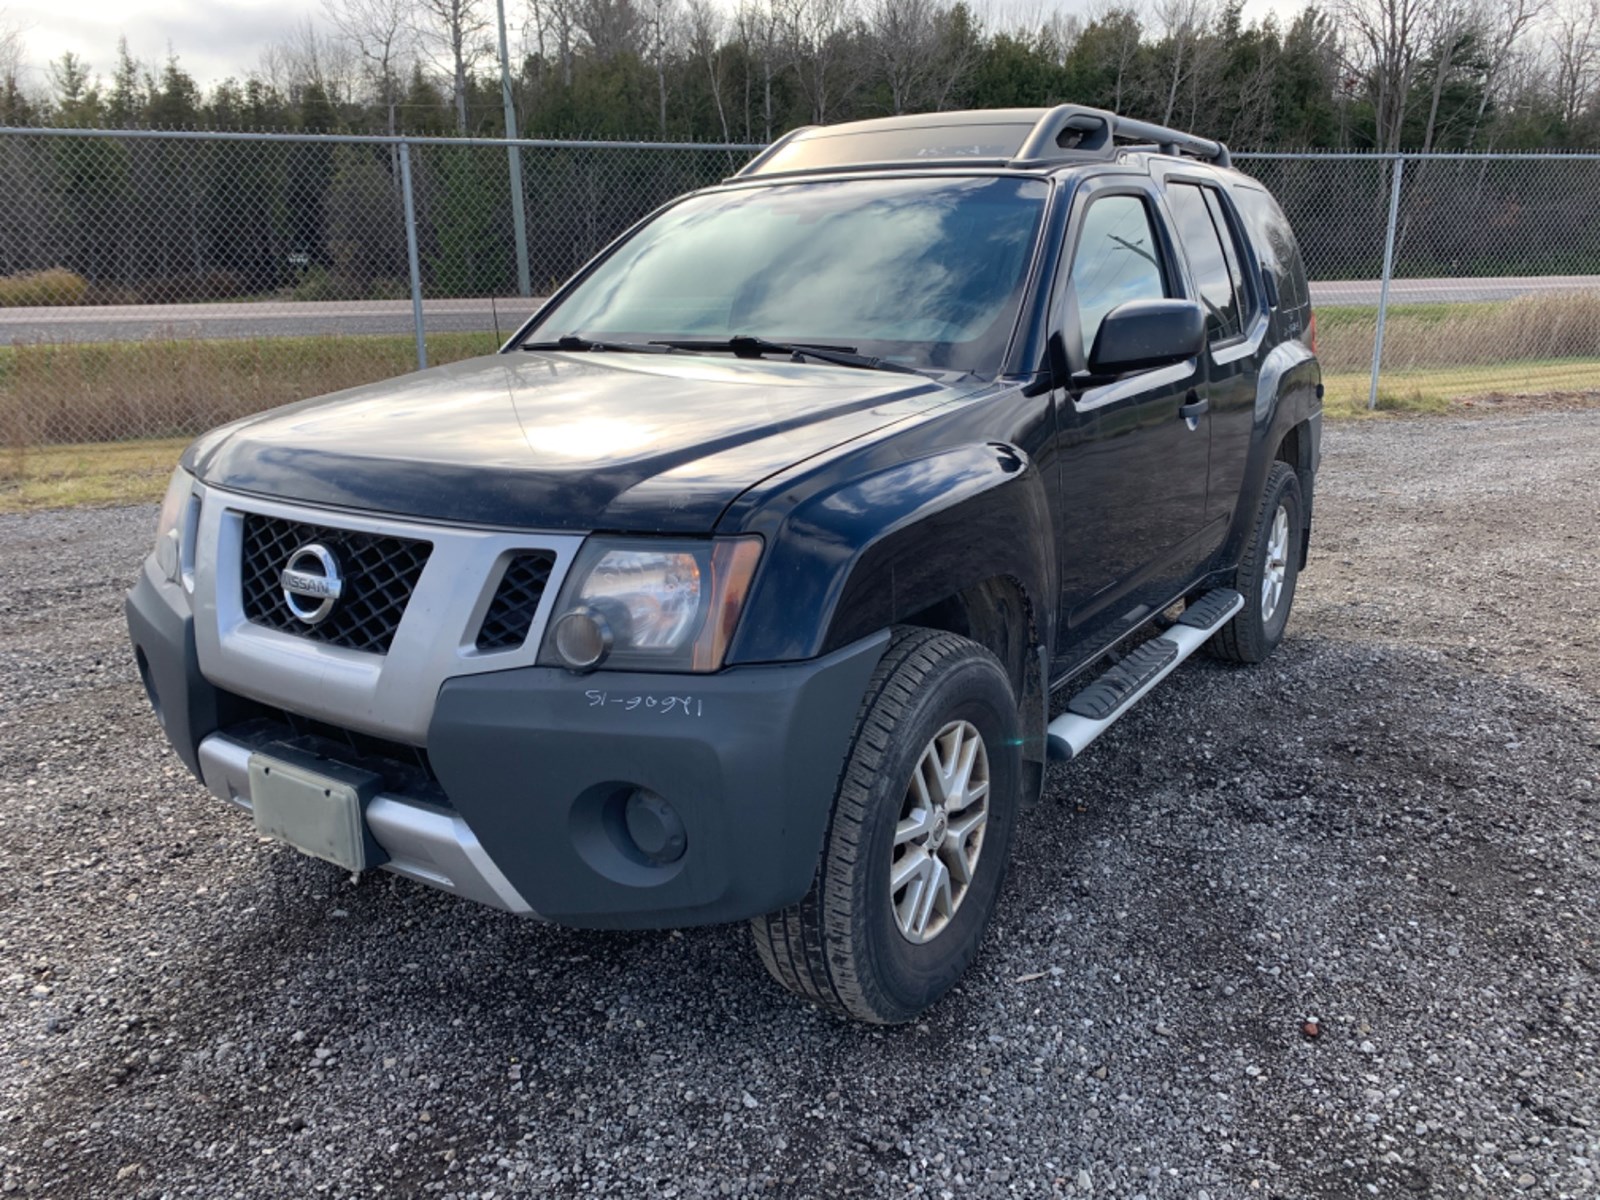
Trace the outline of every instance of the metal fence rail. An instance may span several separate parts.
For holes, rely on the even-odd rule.
[[[188,434],[268,406],[492,349],[533,303],[632,223],[673,196],[727,177],[759,146],[192,132],[0,129],[0,438],[13,447]],[[1295,225],[1313,282],[1322,354],[1333,398],[1399,405],[1522,390],[1594,390],[1600,370],[1600,231],[1591,199],[1600,193],[1600,155],[1314,155],[1237,153],[1234,161],[1272,188]],[[508,165],[519,158],[520,197],[508,185]]]

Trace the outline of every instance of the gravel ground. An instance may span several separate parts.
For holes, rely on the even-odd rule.
[[[1313,559],[1285,645],[1264,668],[1190,664],[1072,768],[1052,774],[1047,802],[1026,818],[997,923],[968,981],[921,1023],[891,1031],[843,1025],[791,999],[764,977],[743,928],[607,936],[550,928],[485,911],[386,876],[360,880],[260,840],[188,778],[157,735],[126,654],[119,602],[150,537],[148,508],[0,518],[0,1189],[27,1196],[984,1196],[1165,1197],[1600,1196],[1600,818],[1596,517],[1600,410],[1338,427],[1329,433]]]

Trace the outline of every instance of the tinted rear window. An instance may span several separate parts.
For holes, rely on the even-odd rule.
[[[1207,315],[1208,336],[1214,341],[1226,340],[1241,333],[1241,299],[1236,293],[1234,279],[1223,245],[1222,236],[1216,228],[1201,188],[1192,184],[1176,183],[1168,188],[1168,198],[1176,223],[1177,231]]]
[[[1250,234],[1255,251],[1264,271],[1273,275],[1278,289],[1280,308],[1298,308],[1310,303],[1301,254],[1287,219],[1278,204],[1267,192],[1249,187],[1235,187],[1232,196]]]

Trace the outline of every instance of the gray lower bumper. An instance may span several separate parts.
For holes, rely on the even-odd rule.
[[[890,637],[886,630],[813,661],[740,666],[697,676],[603,672],[581,677],[555,668],[526,667],[450,678],[438,692],[425,745],[432,776],[417,788],[401,773],[373,772],[388,788],[365,800],[364,822],[389,871],[493,906],[565,924],[613,928],[665,927],[733,921],[782,908],[801,899],[812,881],[860,699]],[[251,809],[250,753],[295,735],[274,713],[211,684],[199,670],[192,616],[183,597],[145,571],[128,599],[127,615],[141,673],[166,734],[184,761],[220,799]],[[682,843],[676,858],[649,859],[628,825],[628,804],[644,793]]]
[[[512,913],[534,915],[528,904],[493,863],[466,822],[456,813],[405,797],[380,792],[364,809],[369,833],[389,857],[382,868],[397,874]],[[249,758],[256,747],[223,733],[214,733],[201,740],[198,751],[200,774],[211,793],[247,811],[251,810]]]

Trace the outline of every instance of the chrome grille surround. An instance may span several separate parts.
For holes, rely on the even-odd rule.
[[[533,665],[561,583],[583,539],[581,535],[446,525],[366,513],[331,510],[206,488],[196,543],[194,606],[197,653],[202,674],[218,687],[291,712],[415,746],[424,746],[438,688],[450,677]],[[255,516],[380,538],[432,544],[384,654],[323,641],[253,622],[247,612],[242,572],[248,518]],[[525,641],[507,650],[481,650],[476,642],[503,578],[515,559],[532,551],[549,556],[550,574],[530,617]]]

